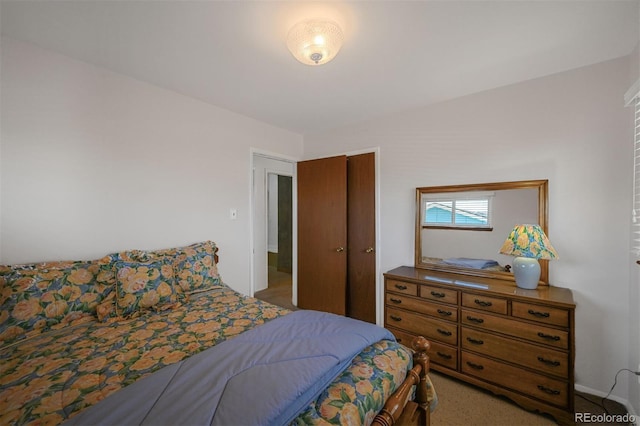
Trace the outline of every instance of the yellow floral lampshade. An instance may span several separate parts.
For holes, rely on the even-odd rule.
[[[502,254],[530,258],[551,260],[552,259],[558,259],[558,255],[544,232],[539,225],[528,225],[516,225],[507,238],[500,250],[501,255]]]

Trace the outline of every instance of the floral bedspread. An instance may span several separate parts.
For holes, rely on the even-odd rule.
[[[385,402],[388,398],[404,380],[407,372],[412,366],[412,357],[408,350],[396,342],[384,340],[366,348],[352,361],[351,366],[332,382],[306,410],[294,421],[294,425],[325,425],[329,424],[344,425],[370,425],[376,415],[383,407]]]
[[[159,313],[152,312],[130,320],[112,318],[103,323],[94,321],[43,334],[0,349],[0,424],[59,424],[85,408],[98,402],[112,393],[165,366],[174,363],[274,318],[288,314],[288,310],[240,294],[228,288],[202,294],[177,308]],[[395,342],[381,341],[365,349],[339,377],[296,420],[296,424],[369,424],[387,398],[404,379],[406,372],[411,366],[411,356],[405,348]]]

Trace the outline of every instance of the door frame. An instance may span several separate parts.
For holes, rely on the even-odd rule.
[[[255,209],[256,203],[254,191],[255,166],[254,161],[256,156],[268,159],[292,164],[292,228],[292,236],[293,240],[292,253],[292,303],[297,306],[297,199],[296,188],[297,188],[296,165],[300,159],[279,154],[255,148],[250,148],[249,187],[249,206],[251,217],[249,222],[250,272],[250,296],[254,296],[256,284],[255,279],[256,266],[254,261],[257,232],[254,225],[255,221]],[[262,236],[266,238],[267,228],[267,212],[265,207],[265,215],[263,218],[265,235]],[[265,172],[275,173],[285,175],[289,175],[272,169],[265,168]]]
[[[382,326],[384,322],[384,291],[382,283],[381,264],[382,253],[381,244],[381,221],[380,217],[381,207],[380,162],[380,147],[373,147],[344,152],[304,159],[292,157],[255,148],[250,148],[249,186],[251,219],[249,224],[250,246],[250,297],[255,294],[255,275],[254,252],[255,248],[254,211],[254,155],[293,164],[292,189],[292,224],[293,228],[292,233],[293,242],[292,253],[292,303],[297,307],[297,258],[298,254],[297,237],[297,169],[295,165],[300,161],[315,159],[326,158],[341,155],[349,156],[368,153],[375,153],[375,249],[376,281],[375,285],[376,291],[376,323]]]

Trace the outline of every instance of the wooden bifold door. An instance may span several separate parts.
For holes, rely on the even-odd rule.
[[[370,322],[375,323],[375,272],[375,161],[374,152],[351,156],[340,156],[299,162],[297,166],[298,194],[298,304],[299,308],[319,310],[348,316]]]

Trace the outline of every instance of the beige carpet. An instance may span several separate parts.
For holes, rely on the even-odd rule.
[[[438,406],[431,416],[431,426],[460,426],[465,425],[480,426],[484,425],[497,426],[522,426],[553,425],[558,424],[551,416],[527,411],[523,409],[505,397],[497,396],[492,393],[431,370],[430,376],[438,394],[439,400]],[[604,414],[605,410],[600,406],[603,402],[600,397],[576,391],[575,404],[575,413],[589,413],[593,415]],[[609,399],[604,402],[609,414],[624,414],[628,412],[623,405]],[[589,422],[590,426],[612,424],[606,423]]]
[[[552,418],[524,410],[508,400],[438,373],[431,370],[430,375],[439,398],[438,406],[431,416],[431,425],[436,426],[486,425],[493,426],[506,425],[510,426],[523,425],[529,426],[544,425],[555,425],[556,423]]]

